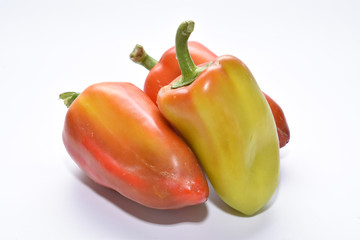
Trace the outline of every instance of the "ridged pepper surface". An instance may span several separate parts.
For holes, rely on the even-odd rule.
[[[186,21],[179,26],[176,37],[176,52],[182,75],[169,85],[162,88],[159,93],[157,100],[160,111],[184,138],[196,155],[205,171],[215,190],[223,201],[233,208],[247,215],[252,215],[261,209],[270,199],[277,187],[279,178],[279,145],[275,122],[266,100],[249,69],[238,59],[232,56],[222,56],[203,67],[197,67],[191,59],[187,46],[187,41],[194,27],[193,21]]]
[[[174,209],[206,202],[208,195],[208,186],[204,175],[193,153],[180,137],[174,133],[153,102],[137,87],[129,83],[109,83],[93,84],[79,95],[75,93],[65,93],[60,96],[69,107],[66,116],[63,134],[63,141],[67,150],[73,159],[86,174],[97,183],[115,190],[126,197],[148,207],[160,209]]]

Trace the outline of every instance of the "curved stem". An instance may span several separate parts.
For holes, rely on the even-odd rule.
[[[65,92],[59,95],[59,97],[60,99],[64,100],[64,104],[69,108],[70,106],[73,102],[80,94],[81,93],[73,92]]]
[[[194,21],[186,21],[181,23],[177,30],[176,37],[176,54],[179,65],[182,75],[179,80],[174,83],[170,88],[177,88],[191,84],[201,72],[205,68],[198,68],[194,63],[189,52],[188,45],[188,40],[190,36],[194,29]]]
[[[134,49],[131,53],[130,55],[130,59],[136,63],[137,63],[143,66],[147,69],[150,70],[159,62],[153,58],[146,53],[144,49],[141,45],[137,44]]]

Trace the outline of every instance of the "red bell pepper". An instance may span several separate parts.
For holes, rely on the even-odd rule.
[[[183,140],[172,130],[155,105],[140,89],[129,83],[99,83],[89,87],[80,94],[70,92],[61,94],[60,97],[69,108],[66,116],[63,134],[63,141],[66,148],[72,158],[87,175],[96,182],[102,185],[115,190],[126,197],[148,207],[160,209],[174,209],[206,202],[209,192],[207,182],[194,154]]]
[[[169,84],[172,80],[181,75],[180,67],[176,58],[176,53],[175,46],[166,51],[158,62],[146,53],[144,49],[141,45],[136,45],[133,51],[130,55],[130,59],[150,70],[145,81],[144,87],[144,91],[156,104],[157,94],[161,88]],[[289,142],[290,136],[290,131],[283,111],[279,105],[271,98],[267,94],[263,93],[271,109],[277,128],[280,148],[285,146]],[[218,55],[216,55],[203,45],[197,42],[189,41],[188,46],[191,57],[196,65],[202,65],[216,59]]]

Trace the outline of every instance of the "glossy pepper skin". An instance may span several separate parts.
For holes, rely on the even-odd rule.
[[[287,121],[286,120],[285,115],[281,107],[270,97],[265,93],[263,92],[264,95],[268,103],[274,117],[275,122],[276,124],[278,137],[279,139],[279,145],[281,149],[283,147],[289,142],[290,138],[290,132]]]
[[[223,56],[218,58],[203,69],[197,67],[193,64],[186,48],[186,41],[193,30],[194,24],[191,20],[180,24],[177,34],[176,41],[177,56],[183,75],[169,85],[162,88],[159,93],[157,100],[160,111],[185,139],[196,155],[213,186],[215,190],[223,201],[233,208],[247,215],[252,215],[261,209],[270,199],[277,187],[279,178],[279,146],[275,123],[270,109],[265,98],[251,73],[244,63],[232,56]]]
[[[175,46],[167,50],[162,56],[158,62],[147,54],[141,46],[138,44],[130,55],[130,57],[133,61],[142,65],[150,71],[145,80],[144,87],[144,91],[151,99],[155,104],[157,99],[157,95],[159,91],[162,87],[167,85],[173,80],[181,74],[178,62],[176,58],[176,51]],[[193,41],[189,41],[188,46],[191,56],[195,64],[198,65],[206,63],[217,58],[218,57],[202,44],[198,42]]]
[[[141,45],[136,45],[136,46],[130,56],[133,61],[145,67],[150,71],[146,78],[144,86],[144,92],[156,103],[158,93],[160,89],[168,84],[181,74],[180,68],[176,56],[175,46],[166,51],[158,62],[146,53]],[[283,111],[281,108],[273,99],[263,92],[264,95],[271,109],[276,123],[279,140],[279,147],[282,148],[290,141],[290,131]],[[196,65],[200,65],[205,64],[216,59],[218,55],[216,55],[203,45],[197,42],[189,41],[188,44],[190,55]]]
[[[208,196],[208,186],[204,175],[192,151],[172,130],[155,105],[140,89],[129,83],[109,83],[98,83],[89,87],[74,99],[70,99],[69,108],[66,116],[63,134],[63,141],[67,150],[73,159],[86,174],[97,183],[115,190],[126,197],[150,208],[163,209],[174,209],[197,204],[205,202]],[[61,98],[70,98],[69,93],[65,93]]]

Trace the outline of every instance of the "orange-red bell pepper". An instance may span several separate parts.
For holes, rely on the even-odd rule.
[[[97,183],[115,190],[128,198],[148,207],[160,209],[173,209],[205,202],[209,192],[206,179],[193,153],[181,138],[172,130],[155,105],[140,89],[129,83],[99,83],[89,87],[80,94],[74,93],[65,93],[59,96],[69,108],[66,115],[63,133],[63,141],[67,150],[73,159],[86,174]]]
[[[141,45],[136,45],[133,51],[130,55],[131,60],[145,67],[150,71],[146,78],[144,85],[144,91],[156,104],[157,95],[160,89],[170,83],[170,82],[181,74],[178,62],[176,58],[176,53],[175,46],[169,49],[164,53],[159,61],[157,61],[147,54]],[[280,148],[284,147],[290,140],[290,131],[283,111],[279,105],[271,98],[267,94],[263,93],[271,109],[276,123],[279,140],[279,144]],[[191,57],[196,65],[201,65],[214,60],[218,57],[206,47],[198,42],[189,41],[188,46]]]

